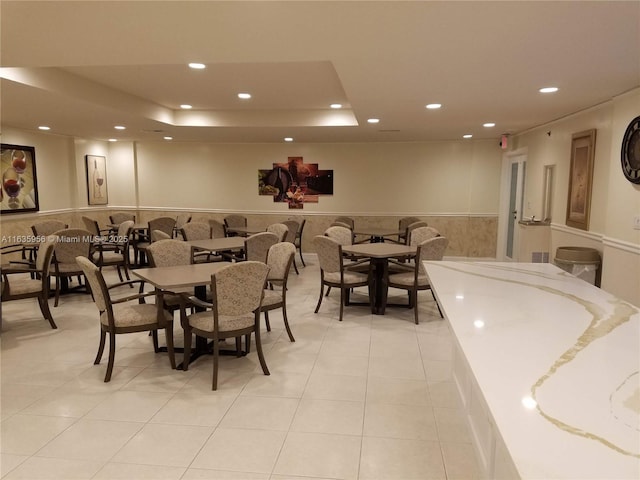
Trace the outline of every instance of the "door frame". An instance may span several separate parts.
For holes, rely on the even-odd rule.
[[[516,261],[517,255],[519,238],[517,225],[514,229],[513,248],[514,258],[510,258],[506,256],[509,215],[512,215],[509,211],[510,189],[511,165],[516,162],[520,164],[519,169],[520,183],[519,187],[520,195],[517,200],[518,208],[518,212],[516,222],[522,219],[525,195],[525,176],[521,173],[524,165],[526,173],[526,167],[528,150],[527,146],[519,149],[503,154],[502,160],[498,225],[498,232],[496,258],[499,261]]]

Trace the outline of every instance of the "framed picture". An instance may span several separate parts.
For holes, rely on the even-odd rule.
[[[2,174],[2,185],[0,189],[1,214],[33,212],[39,210],[36,169],[35,147],[27,146],[0,144],[0,170]]]
[[[572,135],[570,168],[566,222],[566,226],[587,230],[589,229],[589,222],[592,184],[594,164],[594,153],[596,134],[596,129],[580,132]]]
[[[108,195],[106,169],[106,158],[102,156],[87,155],[85,156],[86,164],[87,181],[88,203],[90,205],[106,205],[108,202]]]

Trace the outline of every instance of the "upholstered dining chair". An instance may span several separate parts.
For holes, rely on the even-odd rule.
[[[127,284],[143,283],[139,280],[115,284],[108,287],[98,267],[85,257],[80,256],[75,260],[82,269],[92,290],[94,301],[99,312],[100,328],[100,341],[98,351],[94,362],[95,366],[100,363],[104,350],[107,333],[109,337],[109,344],[108,363],[105,375],[104,382],[109,382],[111,378],[114,364],[116,347],[116,335],[121,334],[148,331],[155,332],[154,338],[157,338],[157,329],[165,329],[167,347],[171,368],[176,369],[173,341],[173,317],[168,311],[159,309],[157,305],[140,303],[144,298],[156,294],[151,292],[136,294],[115,300],[111,298],[110,289]],[[133,303],[136,299],[139,303]]]
[[[296,244],[298,231],[300,224],[295,220],[288,220],[281,222],[288,227],[288,231],[284,241],[291,243],[297,248]],[[296,261],[294,255],[293,263],[294,269],[297,275],[299,273]]]
[[[269,225],[265,231],[275,233],[278,237],[280,242],[284,242],[288,233],[289,229],[284,223],[275,223]]]
[[[181,235],[181,230],[187,223],[191,222],[192,216],[190,213],[179,213],[176,217],[173,234],[174,237]]]
[[[159,230],[153,230],[150,235],[152,244],[159,241],[162,240],[172,239],[173,237],[163,231]],[[144,249],[148,248],[148,246]]]
[[[206,311],[195,313],[187,316],[185,308],[181,308],[181,320],[184,330],[184,350],[183,371],[188,370],[193,334],[213,340],[213,367],[212,390],[217,390],[219,355],[219,342],[224,339],[246,337],[248,350],[251,333],[255,333],[255,345],[260,364],[265,375],[270,375],[263,353],[260,332],[260,311],[263,295],[263,291],[269,268],[264,262],[246,261],[233,264],[223,268],[214,274],[211,281],[212,303],[206,303],[194,297],[188,297],[189,301],[197,306],[211,309]]]
[[[49,236],[53,234],[58,231],[68,228],[68,225],[61,221],[57,220],[45,220],[47,221],[38,222],[32,225],[31,228],[34,236],[44,238]]]
[[[388,275],[388,286],[395,288],[407,290],[409,294],[409,306],[414,309],[415,324],[419,324],[417,295],[420,290],[431,290],[429,280],[423,262],[429,260],[442,260],[445,251],[449,242],[447,238],[442,236],[438,236],[426,240],[417,245],[417,250],[415,264],[411,267],[404,264],[398,263],[397,267],[404,268],[403,272],[396,273]],[[431,292],[439,312],[442,318],[442,313],[432,290]]]
[[[403,217],[399,219],[398,228],[399,233],[398,236],[398,243],[407,244],[406,234],[406,230],[409,225],[413,223],[421,221],[420,218],[413,216],[406,216],[408,217]]]
[[[1,302],[31,298],[37,298],[40,309],[44,318],[49,321],[52,329],[56,329],[57,326],[53,318],[48,304],[50,289],[50,277],[49,272],[55,244],[57,237],[53,236],[49,236],[45,241],[40,244],[38,254],[36,260],[35,267],[21,264],[11,265],[7,268],[3,268],[2,275]],[[33,274],[34,279],[21,274]]]
[[[411,224],[406,227],[404,235],[404,240],[406,245],[410,245],[412,232],[416,229],[422,227],[426,227],[428,226],[427,222],[423,221],[419,221]]]
[[[86,230],[90,232],[97,237],[108,234],[112,230],[109,228],[101,229],[97,220],[86,216],[82,216],[82,220]]]
[[[192,247],[183,241],[174,239],[164,239],[152,243],[146,249],[149,260],[150,267],[163,267],[183,265],[188,265],[193,263]],[[193,295],[194,291],[193,288],[184,288],[162,293],[161,297],[164,308],[172,313],[179,309],[181,300],[180,293],[186,293]]]
[[[280,241],[278,236],[274,233],[270,232],[261,232],[245,238],[245,259],[249,261],[258,261],[266,264],[267,255],[269,248]]]
[[[354,230],[355,226],[355,222],[353,218],[344,216],[339,216],[333,221],[336,222],[343,223],[347,225],[352,230]]]
[[[351,230],[345,226],[335,225],[331,226],[325,230],[324,235],[334,240],[341,245],[344,246],[353,245],[353,235]]]
[[[112,225],[117,225],[119,226],[121,222],[128,221],[133,221],[135,224],[136,218],[135,214],[130,213],[126,212],[116,212],[111,214],[109,218]]]
[[[240,227],[242,228],[247,227],[247,218],[244,216],[236,214],[227,215],[224,219],[224,223],[227,229],[231,228]],[[228,232],[227,235],[234,235],[236,234]]]
[[[65,229],[54,233],[58,238],[54,248],[53,267],[50,271],[50,275],[55,278],[55,296],[54,307],[58,306],[60,294],[64,284],[67,284],[74,276],[78,277],[79,284],[76,288],[83,288],[82,279],[84,275],[83,271],[75,260],[77,256],[89,257],[92,244],[91,240],[93,236],[89,231],[82,229]]]
[[[298,222],[299,226],[296,234],[295,245],[298,250],[301,261],[303,266],[306,267],[303,256],[302,251],[302,245],[303,231],[306,223],[306,219],[302,218],[299,222],[297,219],[292,219],[297,222]]]
[[[216,220],[212,219],[208,221],[211,228],[211,238],[222,238],[227,236],[226,228],[225,224]]]
[[[139,235],[134,240],[134,256],[136,264],[140,265],[145,263],[145,250],[154,240],[151,235],[155,230],[159,230],[171,238],[173,237],[173,232],[175,224],[175,219],[171,217],[159,217],[148,221],[148,231],[146,235]]]
[[[202,222],[190,222],[181,227],[181,235],[183,239],[187,241],[196,240],[203,240],[212,238],[212,232],[211,227],[209,224]],[[213,252],[202,251],[193,253],[194,263],[199,263],[222,260],[221,256],[214,256]]]
[[[418,227],[412,230],[410,236],[408,244],[412,246],[416,246],[424,241],[441,235],[438,230],[432,227],[426,226],[421,226],[423,227]]]
[[[270,247],[267,256],[267,266],[269,266],[269,272],[267,278],[267,287],[264,291],[264,295],[260,311],[264,312],[266,329],[271,332],[269,317],[269,311],[281,308],[285,328],[291,342],[295,342],[295,339],[291,331],[287,316],[286,303],[287,283],[290,270],[295,257],[296,249],[292,242],[280,242]]]
[[[120,223],[116,234],[103,241],[94,243],[94,250],[92,254],[92,261],[101,269],[106,266],[115,266],[121,283],[124,281],[122,273],[123,270],[127,280],[130,280],[129,272],[130,260],[130,240],[131,232],[134,222],[130,220]]]
[[[342,321],[343,315],[343,307],[349,304],[349,297],[351,289],[362,286],[368,286],[371,288],[370,280],[371,272],[370,264],[368,259],[358,261],[350,264],[348,269],[345,265],[342,250],[342,245],[335,240],[327,236],[318,235],[312,240],[317,253],[320,266],[321,281],[320,296],[314,313],[318,313],[322,302],[325,285],[329,287],[335,287],[340,289],[340,309],[339,320]],[[368,263],[367,273],[360,272],[352,269]],[[369,292],[370,304],[374,297],[371,291]]]

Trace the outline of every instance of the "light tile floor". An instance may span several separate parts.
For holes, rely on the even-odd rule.
[[[166,353],[155,354],[147,334],[118,335],[116,361],[111,383],[103,383],[106,362],[93,366],[99,335],[96,308],[87,295],[77,294],[62,296],[59,308],[51,308],[59,328],[53,331],[41,317],[34,299],[3,303],[4,326],[1,338],[0,462],[2,479],[301,479],[477,479],[477,463],[451,379],[452,338],[428,291],[420,293],[420,325],[414,325],[412,310],[391,306],[385,316],[372,316],[366,307],[345,307],[344,322],[338,322],[338,291],[324,299],[319,315],[313,313],[319,293],[319,272],[315,257],[311,255],[298,276],[291,272],[288,313],[296,343],[289,342],[278,311],[270,313],[272,331],[262,336],[271,376],[263,376],[254,351],[245,358],[224,357],[220,366],[219,390],[211,392],[212,358],[204,357],[191,364],[188,372],[171,370]],[[176,344],[182,345],[182,333],[176,320]],[[406,301],[406,293],[398,291],[394,301]],[[116,281],[115,273],[106,271],[109,281]]]

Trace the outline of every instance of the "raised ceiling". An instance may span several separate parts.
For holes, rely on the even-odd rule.
[[[1,24],[1,125],[30,130],[48,124],[51,133],[95,139],[160,140],[168,134],[178,141],[235,142],[282,142],[284,137],[293,137],[296,142],[349,142],[426,141],[458,139],[469,133],[480,139],[520,132],[590,107],[640,85],[640,1],[547,2],[297,1],[125,1],[40,2],[3,0],[0,4]],[[208,68],[197,72],[187,67],[187,62],[204,62]],[[558,86],[558,93],[541,95],[539,87]],[[240,91],[254,95],[248,102],[236,98]],[[426,110],[426,103],[442,103],[440,110]],[[330,103],[343,103],[342,110],[331,110]],[[496,122],[494,129],[483,128],[484,122]],[[193,110],[180,110],[180,104],[192,104]],[[114,131],[114,125],[126,125],[125,131]],[[373,117],[381,119],[377,125],[366,122]]]

